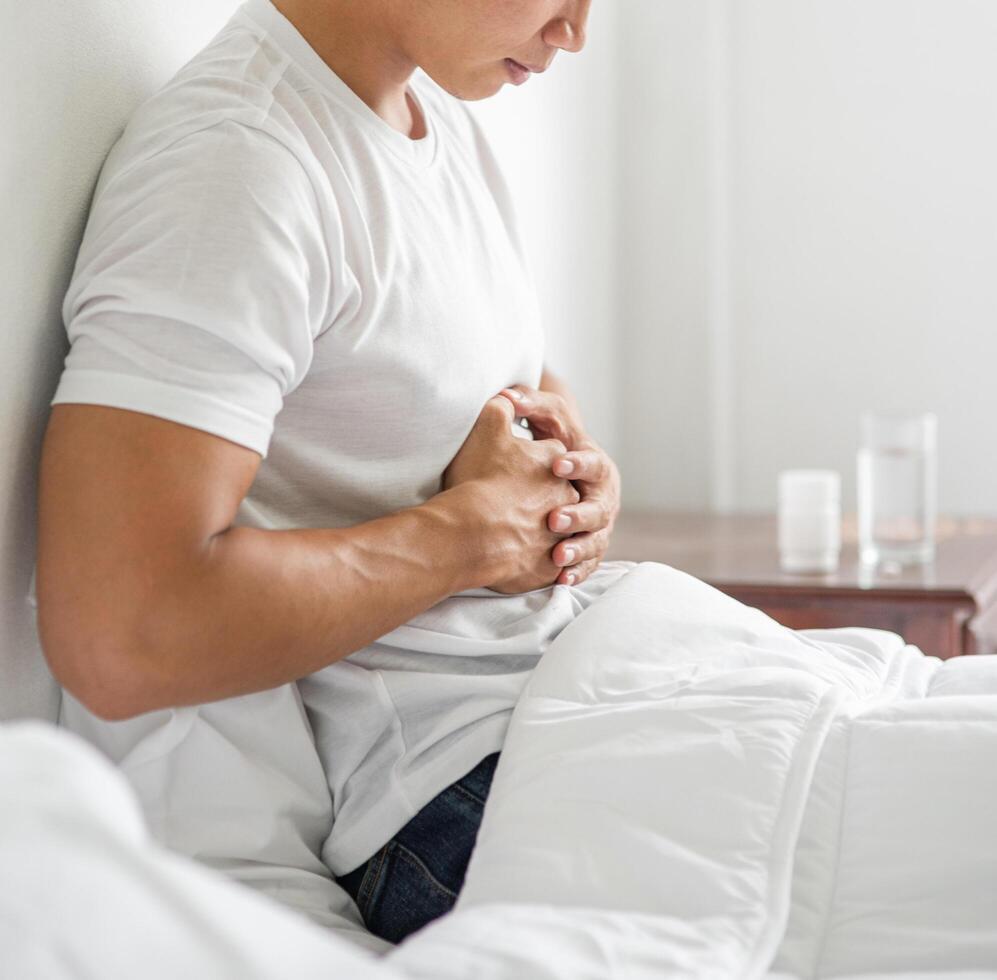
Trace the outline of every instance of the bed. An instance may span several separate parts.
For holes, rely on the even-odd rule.
[[[395,947],[379,949],[356,942],[346,919],[341,930],[319,927],[150,841],[127,783],[93,749],[66,733],[35,723],[0,728],[0,865],[4,870],[1,946],[17,977],[159,976],[324,977],[548,978],[663,977],[823,978],[997,976],[997,835],[992,831],[997,799],[997,660],[983,657],[942,661],[925,656],[893,634],[866,629],[794,632],[679,571],[643,562],[561,633],[542,659],[515,711],[463,892],[454,911]]]

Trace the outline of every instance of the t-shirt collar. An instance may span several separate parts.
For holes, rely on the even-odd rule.
[[[427,131],[423,139],[413,140],[395,129],[373,111],[333,70],[319,55],[292,23],[268,0],[246,0],[241,9],[256,25],[264,29],[273,42],[287,54],[321,89],[354,114],[362,125],[404,159],[416,165],[426,166],[433,162],[436,155],[438,137],[435,125],[424,102],[410,85],[408,90],[423,116]]]

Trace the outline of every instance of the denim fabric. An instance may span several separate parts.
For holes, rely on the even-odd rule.
[[[394,838],[357,869],[336,880],[354,898],[369,931],[394,944],[451,909],[462,886],[499,755],[494,753],[485,758],[469,773],[436,796],[405,825]]]

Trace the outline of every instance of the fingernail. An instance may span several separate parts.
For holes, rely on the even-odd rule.
[[[567,530],[570,527],[571,521],[567,515],[561,514],[555,520],[555,529],[559,531]]]
[[[519,401],[523,400],[523,393],[515,389],[505,389],[510,396]]]
[[[571,548],[566,548],[563,553],[563,557],[562,561],[564,565],[571,565],[575,560],[576,554],[575,550]]]
[[[576,577],[574,573],[569,573],[566,577],[566,584],[570,586],[574,584],[576,580]]]
[[[560,459],[554,465],[554,470],[556,475],[563,476],[567,476],[574,471],[574,464],[571,460],[565,459]]]

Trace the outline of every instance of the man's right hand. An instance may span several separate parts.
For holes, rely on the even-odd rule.
[[[491,577],[484,585],[500,593],[520,593],[553,585],[562,569],[552,561],[552,548],[567,535],[550,532],[546,516],[556,507],[578,503],[580,495],[569,480],[552,475],[552,462],[565,451],[565,445],[556,439],[534,440],[515,437],[512,432],[516,411],[508,399],[498,394],[486,402],[470,434],[443,474],[442,490],[463,486],[470,493],[479,539]]]

